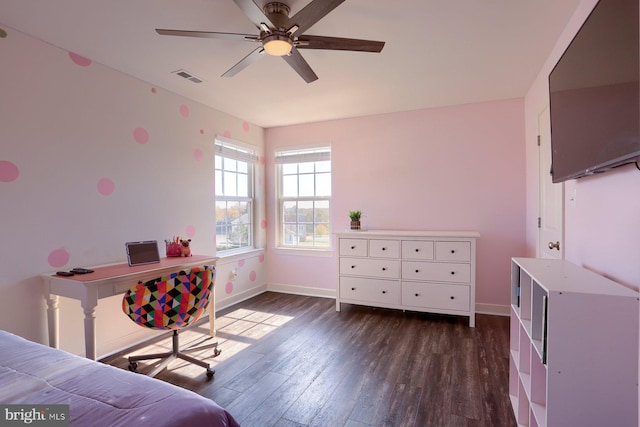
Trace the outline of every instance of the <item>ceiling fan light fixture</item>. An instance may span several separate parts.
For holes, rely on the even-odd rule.
[[[293,46],[289,38],[284,36],[278,35],[272,35],[266,37],[263,42],[263,47],[266,53],[272,56],[278,56],[280,57],[288,55],[291,51]]]

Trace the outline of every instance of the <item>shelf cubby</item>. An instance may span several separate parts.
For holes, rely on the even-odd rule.
[[[595,426],[638,427],[638,355],[639,293],[564,260],[513,258],[511,268],[511,288],[509,389],[510,397],[518,425],[534,427],[573,426]]]

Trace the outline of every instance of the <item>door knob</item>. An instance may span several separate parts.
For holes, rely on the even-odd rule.
[[[554,242],[556,243],[550,242],[548,244],[548,248],[550,249],[554,249],[554,248],[558,250],[560,249],[560,242],[558,241]]]

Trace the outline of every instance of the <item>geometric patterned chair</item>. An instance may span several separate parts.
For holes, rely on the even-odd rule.
[[[161,330],[173,330],[172,351],[168,352],[134,356],[129,357],[129,370],[136,372],[139,360],[164,359],[159,366],[148,375],[152,377],[164,369],[172,360],[179,358],[206,368],[207,377],[212,378],[215,372],[208,363],[185,354],[186,352],[200,350],[207,347],[214,347],[214,357],[220,353],[216,342],[202,347],[179,350],[178,331],[196,322],[206,311],[212,294],[215,281],[215,266],[205,266],[173,273],[169,275],[145,282],[140,282],[124,294],[122,302],[122,310],[137,324],[143,327]]]

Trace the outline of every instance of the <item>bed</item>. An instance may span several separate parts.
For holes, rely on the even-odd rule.
[[[69,426],[128,426],[147,425],[156,427],[173,426],[240,427],[228,412],[211,400],[190,391],[162,381],[116,368],[36,343],[5,331],[0,332],[0,404],[45,405],[63,404],[69,405]]]

